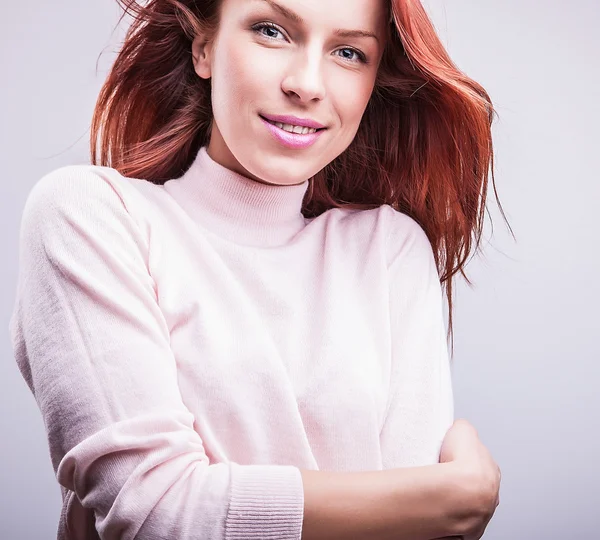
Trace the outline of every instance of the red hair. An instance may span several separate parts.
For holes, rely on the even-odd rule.
[[[449,57],[419,0],[389,0],[389,23],[387,41],[374,89],[355,138],[345,151],[311,178],[301,212],[307,217],[314,217],[334,207],[371,208],[386,204],[414,219],[424,230],[433,248],[441,284],[445,285],[449,309],[448,335],[452,335],[452,279],[459,271],[470,285],[464,267],[471,252],[480,248],[489,171],[491,175],[495,195],[505,220],[495,187],[491,126],[495,113],[489,96],[483,87],[460,71]],[[123,45],[99,94],[91,124],[91,163],[116,168],[122,175],[144,179],[159,184],[182,175],[191,164],[199,146],[208,144],[213,120],[209,80],[199,78],[192,67],[191,48],[193,37],[201,32],[213,33],[217,29],[221,0],[150,0],[144,7],[134,0],[117,0],[126,13],[134,17]]]

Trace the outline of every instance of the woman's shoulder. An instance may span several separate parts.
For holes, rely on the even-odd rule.
[[[30,250],[42,250],[48,256],[54,256],[51,252],[64,253],[68,244],[70,251],[77,251],[75,239],[79,238],[96,245],[103,242],[116,250],[116,244],[132,238],[141,246],[147,244],[146,216],[154,212],[148,212],[149,191],[160,187],[147,181],[125,177],[113,168],[84,164],[61,166],[43,175],[34,183],[27,196],[22,211],[19,229],[20,241]]]
[[[57,202],[74,199],[80,200],[82,196],[95,194],[100,195],[104,192],[113,192],[122,198],[132,196],[128,194],[144,188],[148,185],[159,187],[145,180],[123,176],[118,170],[110,167],[87,164],[71,164],[56,168],[45,174],[34,183],[28,195],[28,199],[42,198],[49,202]]]
[[[109,213],[125,211],[136,216],[138,212],[137,208],[153,197],[160,187],[146,180],[128,177],[121,174],[115,169],[110,167],[86,164],[70,164],[52,170],[41,177],[35,182],[27,195],[23,212],[25,216],[32,214],[49,219],[67,218],[86,213],[91,213],[110,210]]]
[[[366,209],[344,208],[333,208],[318,217],[327,219],[342,224],[344,229],[350,230],[353,235],[359,230],[364,235],[381,235],[386,241],[393,244],[404,243],[414,243],[418,244],[429,243],[426,233],[419,223],[411,216],[395,209],[390,204],[383,204],[377,207]]]
[[[388,204],[380,206],[380,210],[386,231],[385,235],[389,262],[402,258],[407,259],[414,259],[421,262],[430,262],[433,258],[433,251],[431,243],[424,228],[419,223],[416,219],[406,213],[397,210]]]
[[[394,261],[400,259],[417,259],[417,264],[422,264],[429,261],[432,256],[432,249],[426,233],[419,223],[412,217],[407,214],[397,210],[388,204],[384,204],[373,208],[359,209],[344,207],[338,207],[330,209],[317,217],[310,220],[318,227],[323,228],[323,233],[330,238],[335,237],[335,242],[329,244],[333,248],[340,248],[347,253],[354,253],[361,257],[368,253],[379,251],[389,265]]]

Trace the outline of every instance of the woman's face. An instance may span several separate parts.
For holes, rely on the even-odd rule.
[[[211,78],[214,121],[208,153],[217,162],[250,178],[270,184],[299,184],[314,175],[344,151],[354,138],[373,89],[378,67],[385,44],[387,0],[222,0],[220,26],[211,43],[199,36],[193,41],[194,68],[200,77]],[[292,135],[265,121],[262,116],[276,117],[289,115],[317,122],[325,127],[310,145],[310,135]]]

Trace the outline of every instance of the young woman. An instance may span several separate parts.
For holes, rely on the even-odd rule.
[[[418,0],[152,0],[144,6],[121,0],[134,21],[99,98],[92,124],[92,165],[74,165],[55,170],[38,181],[28,197],[22,218],[18,293],[10,326],[16,360],[43,414],[51,456],[64,503],[58,533],[60,539],[395,539],[480,538],[498,503],[500,470],[468,421],[455,421],[447,340],[452,330],[452,280],[480,239],[491,150],[492,105],[484,89],[457,69],[448,57]],[[446,288],[450,310],[448,335],[444,319],[442,285]]]

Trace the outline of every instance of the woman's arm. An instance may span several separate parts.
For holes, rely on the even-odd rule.
[[[467,504],[459,496],[456,486],[460,481],[452,467],[445,464],[377,471],[347,473],[301,470],[304,484],[304,521],[301,540],[430,540],[459,534],[464,528]]]
[[[40,408],[47,434],[50,453],[58,482],[71,493],[67,525],[71,529],[95,528],[102,540],[150,540],[172,538],[180,540],[273,538],[297,540],[302,532],[303,486],[299,468],[286,465],[244,465],[233,463],[210,463],[200,435],[194,428],[194,416],[185,405],[179,390],[177,365],[170,343],[169,327],[158,304],[156,286],[149,271],[150,247],[134,189],[114,171],[102,167],[72,166],[57,170],[38,181],[27,199],[21,223],[19,284],[10,329],[15,359]]]
[[[423,230],[411,218],[388,207],[388,263],[390,320],[392,341],[390,390],[387,409],[380,436],[383,471],[347,473],[302,471],[305,496],[303,540],[339,539],[374,540],[441,540],[460,537],[479,518],[459,470],[449,463],[439,463],[439,453],[444,436],[454,421],[453,396],[444,322],[441,288],[431,246]]]
[[[454,422],[453,392],[444,318],[442,291],[431,245],[423,229],[411,218],[389,207],[388,264],[389,300],[391,339],[391,373],[387,412],[381,428],[380,439],[383,468],[408,467],[439,463],[439,454],[444,437]]]

